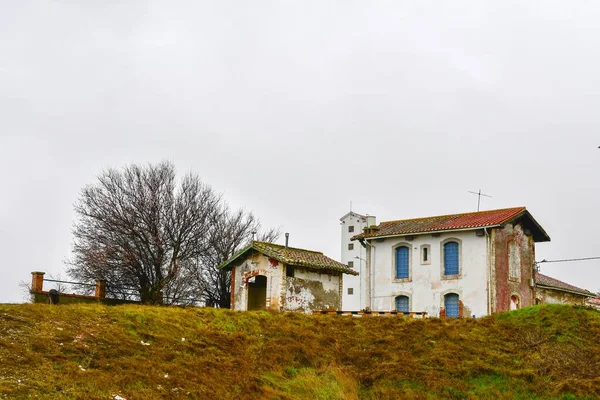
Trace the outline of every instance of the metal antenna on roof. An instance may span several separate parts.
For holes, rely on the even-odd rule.
[[[352,210],[352,201],[350,201],[350,213]]]
[[[477,213],[480,209],[480,202],[481,196],[483,196],[491,198],[493,196],[486,195],[488,194],[484,194],[480,191],[482,190],[480,188],[478,192],[469,191],[467,192],[473,194],[478,195]]]

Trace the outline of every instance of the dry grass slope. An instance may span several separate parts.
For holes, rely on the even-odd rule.
[[[0,398],[110,399],[117,395],[127,399],[186,398],[224,399],[594,399],[600,396],[600,312],[584,308],[564,306],[539,306],[476,320],[415,320],[391,318],[356,318],[332,316],[312,316],[260,312],[238,313],[225,310],[136,306],[66,305],[25,304],[21,305],[0,305]]]

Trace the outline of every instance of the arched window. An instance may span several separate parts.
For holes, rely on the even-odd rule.
[[[409,298],[406,296],[401,296],[403,295],[395,297],[395,301],[396,311],[401,312],[409,312]]]
[[[444,275],[459,275],[459,243],[452,241],[444,244]]]
[[[409,278],[409,248],[404,246],[399,246],[401,247],[396,248],[396,273],[395,277],[399,279],[405,278]]]
[[[449,293],[444,296],[444,301],[445,307],[446,317],[451,318],[457,318],[460,316],[459,307],[459,298],[458,294],[453,293]]]

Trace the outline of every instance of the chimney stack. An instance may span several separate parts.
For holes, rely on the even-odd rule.
[[[289,233],[285,233],[285,246],[286,250],[288,248],[289,238]]]
[[[367,215],[366,220],[367,218],[367,228],[372,228],[370,227],[376,226],[376,217],[374,216]]]
[[[368,234],[372,233],[378,230],[376,222],[376,217],[367,215],[366,220],[366,225],[364,229],[364,232]]]

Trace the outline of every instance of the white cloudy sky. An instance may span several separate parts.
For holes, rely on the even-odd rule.
[[[171,160],[182,173],[193,169],[233,204],[253,211],[266,226],[283,226],[294,246],[318,249],[338,259],[340,251],[338,218],[348,211],[350,200],[357,212],[373,214],[384,220],[473,211],[478,201],[466,191],[480,189],[494,197],[483,201],[482,209],[526,206],[553,239],[537,247],[537,260],[600,256],[596,232],[600,222],[600,137],[600,5],[592,1],[301,1],[293,2],[271,1],[34,1],[0,2],[0,251],[0,302],[23,301],[19,281],[30,281],[30,271],[40,270],[59,275],[70,252],[72,207],[82,186],[91,182],[106,167]],[[600,261],[544,265],[543,272],[594,291],[600,290]]]

